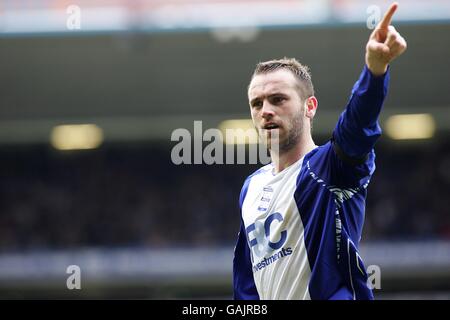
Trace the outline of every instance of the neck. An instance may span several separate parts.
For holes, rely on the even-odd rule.
[[[272,154],[271,152],[271,157],[272,163],[274,167],[274,174],[282,171],[297,161],[315,148],[316,146],[310,134],[307,136],[302,138],[296,145],[296,146],[287,151],[280,151],[279,154]]]

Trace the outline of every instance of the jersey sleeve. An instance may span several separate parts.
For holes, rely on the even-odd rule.
[[[341,115],[335,128],[333,134],[333,140],[340,148],[345,155],[354,159],[360,159],[365,157],[373,148],[377,139],[381,134],[381,129],[378,123],[378,118],[387,92],[389,80],[389,69],[383,76],[374,77],[367,67],[365,66],[358,80],[353,87],[351,96],[345,110]]]
[[[234,252],[233,267],[233,280],[234,300],[259,300],[259,297],[254,280],[252,266],[250,250],[248,244],[244,222],[243,222],[241,217],[241,223],[237,241]],[[250,177],[246,179],[240,195],[239,202],[241,211],[250,180]]]
[[[381,134],[381,129],[378,122],[378,118],[382,108],[383,103],[387,93],[389,82],[389,69],[383,76],[374,76],[366,66],[365,66],[359,78],[353,87],[349,101],[345,109],[340,116],[336,126],[333,132],[332,143],[334,165],[340,174],[334,176],[336,185],[354,186],[358,186],[362,185],[368,181],[368,177],[373,174],[375,167],[375,158],[374,147],[377,140]]]
[[[246,238],[245,229],[241,221],[240,233],[239,231],[238,240],[235,249],[235,253],[233,263],[233,278],[234,300],[259,300],[259,296],[254,281],[251,260],[249,247]]]

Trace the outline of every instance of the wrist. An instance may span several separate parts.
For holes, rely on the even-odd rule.
[[[374,77],[382,76],[387,72],[388,68],[388,64],[384,64],[380,65],[372,64],[366,62],[366,65],[368,69],[372,74]]]

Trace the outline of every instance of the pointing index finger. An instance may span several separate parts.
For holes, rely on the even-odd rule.
[[[388,28],[391,23],[392,18],[394,14],[398,7],[398,3],[396,2],[394,2],[385,14],[379,25],[378,29],[388,29]]]

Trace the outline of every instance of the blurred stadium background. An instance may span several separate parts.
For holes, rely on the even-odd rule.
[[[231,275],[233,248],[239,223],[238,197],[243,180],[258,165],[174,165],[169,157],[176,142],[170,140],[173,129],[186,128],[193,133],[193,120],[202,120],[204,129],[218,127],[224,120],[249,118],[245,88],[257,61],[293,55],[311,68],[320,108],[313,128],[317,144],[328,139],[364,63],[364,47],[371,30],[367,27],[378,7],[383,13],[390,1],[326,0],[316,1],[196,0],[95,0],[0,0],[0,298],[74,298],[225,299],[231,297]],[[377,171],[370,185],[361,252],[367,265],[379,265],[381,272],[381,289],[374,292],[378,299],[450,299],[450,61],[450,1],[402,0],[393,23],[408,41],[408,52],[391,66],[391,85],[381,121],[385,133],[377,145]],[[57,125],[92,124],[84,150],[66,150],[69,137]],[[81,269],[81,290],[68,290],[66,267],[77,264]],[[414,118],[398,118],[399,113]]]

